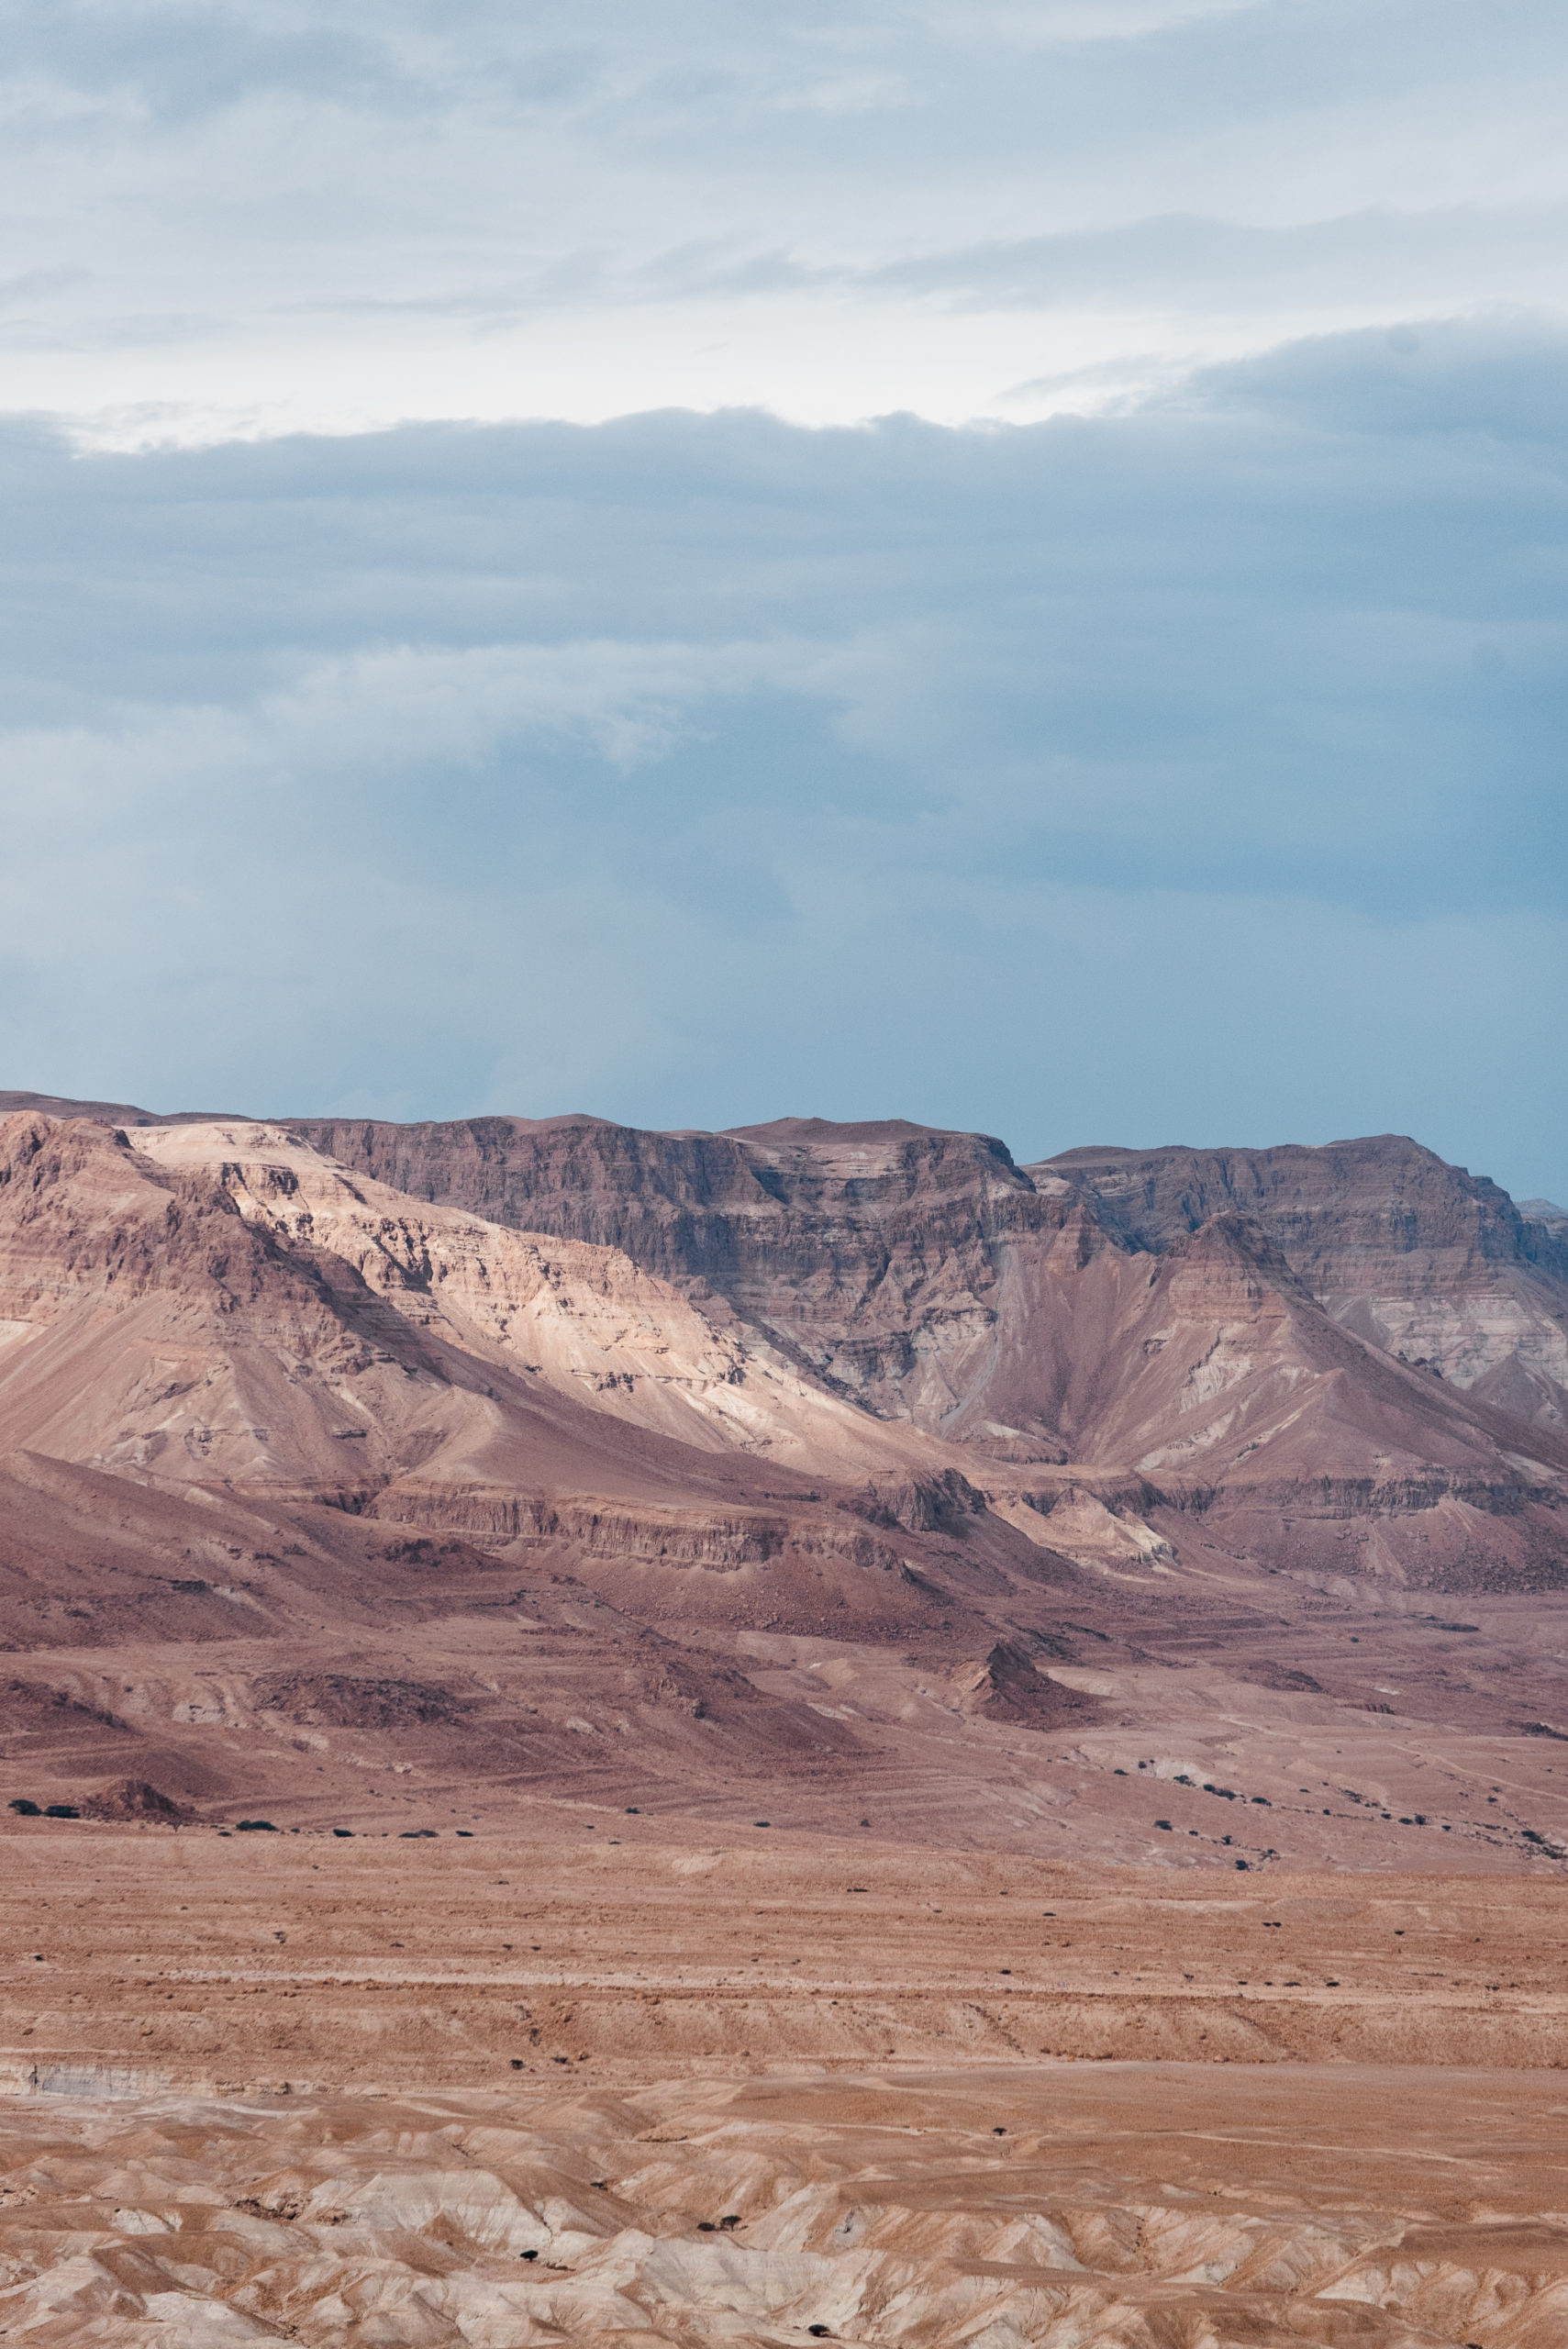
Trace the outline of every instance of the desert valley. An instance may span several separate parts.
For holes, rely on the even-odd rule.
[[[726,1133],[639,1131],[587,1116],[421,1124],[186,1114],[0,1094],[0,1591],[4,1831],[0,2332],[39,2343],[844,2341],[1191,2348],[1291,2341],[1537,2349],[1568,2335],[1568,1219],[1391,1136],[1315,1148],[1079,1150],[1026,1166],[987,1135],[794,1119]]]

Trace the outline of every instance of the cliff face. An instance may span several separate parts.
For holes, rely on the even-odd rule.
[[[207,1176],[235,1206],[248,1229],[269,1236],[287,1259],[309,1262],[339,1295],[362,1295],[361,1311],[401,1358],[421,1343],[524,1382],[529,1394],[548,1392],[588,1406],[596,1415],[706,1453],[740,1452],[832,1476],[907,1472],[920,1464],[903,1435],[828,1394],[725,1311],[704,1313],[690,1297],[636,1264],[621,1250],[554,1236],[523,1233],[447,1204],[426,1204],[331,1161],[284,1130],[259,1125],[186,1124],[137,1131],[137,1154],[161,1169]]]
[[[616,1250],[524,1234],[352,1175],[291,1135],[255,1122],[138,1128],[133,1148],[122,1130],[24,1114],[0,1122],[0,1392],[6,1446],[197,1484],[217,1478],[252,1490],[353,1487],[384,1504],[411,1475],[425,1488],[491,1483],[506,1496],[567,1486],[671,1493],[703,1480],[695,1455],[738,1455],[818,1477],[915,1479],[933,1464],[906,1435],[831,1396],[727,1314],[713,1316]]]
[[[883,1417],[984,1438],[981,1424],[956,1426],[983,1374],[1018,1249],[1050,1252],[1069,1230],[1096,1225],[1085,1244],[1118,1247],[1064,1182],[1034,1183],[993,1138],[933,1131],[897,1121],[846,1127],[795,1119],[721,1135],[644,1133],[585,1118],[537,1121],[495,1118],[428,1126],[304,1120],[290,1127],[332,1157],[415,1197],[458,1205],[510,1226],[614,1246],[661,1278],[715,1291],[827,1386]],[[1028,1430],[991,1440],[1023,1445],[1026,1456],[1060,1456],[1055,1432],[1033,1411]]]
[[[1568,1428],[1568,1229],[1550,1209],[1524,1214],[1494,1182],[1452,1166],[1404,1137],[1385,1136],[1312,1149],[1292,1146],[1260,1151],[1074,1150],[1030,1170],[1037,1180],[1052,1172],[1083,1190],[1106,1223],[1132,1246],[1163,1252],[1217,1214],[1240,1212],[1265,1232],[1331,1318],[1391,1355],[1422,1367],[1530,1425]]]
[[[1011,1527],[1040,1545],[1043,1518],[1077,1529],[1071,1553],[1149,1561],[1241,1509],[1247,1554],[1302,1552],[1307,1521],[1419,1522],[1419,1544],[1383,1559],[1404,1575],[1446,1574],[1459,1556],[1529,1557],[1537,1578],[1568,1545],[1568,1286],[1551,1270],[1562,1243],[1548,1215],[1524,1217],[1497,1187],[1397,1139],[1267,1152],[1081,1152],[1020,1169],[999,1141],[891,1122],[844,1127],[795,1119],[724,1134],[646,1133],[577,1116],[541,1121],[495,1118],[406,1127],[361,1120],[162,1124],[101,1140],[103,1157],[161,1197],[192,1185],[305,1296],[313,1281],[336,1330],[396,1369],[361,1442],[320,1429],[285,1473],[276,1429],[291,1425],[261,1344],[246,1365],[230,1474],[259,1424],[278,1473],[317,1478],[348,1441],[384,1498],[456,1530],[486,1524],[509,1490],[623,1490],[629,1454],[606,1465],[606,1422],[690,1453],[747,1454],[803,1476],[907,1491],[896,1520],[922,1524],[962,1463]],[[412,1409],[426,1369],[450,1391]],[[673,1495],[689,1471],[666,1461],[654,1482]]]
[[[307,1120],[299,1130],[328,1152],[416,1196],[456,1201],[503,1222],[613,1244],[666,1280],[708,1284],[827,1384],[884,1417],[905,1418],[1006,1460],[1060,1459],[1094,1431],[1088,1387],[1104,1399],[1114,1379],[1095,1334],[1121,1286],[1148,1280],[1129,1260],[1163,1257],[1216,1217],[1244,1218],[1331,1319],[1374,1348],[1543,1431],[1568,1430],[1568,1237],[1549,1219],[1523,1216],[1503,1191],[1398,1137],[1263,1151],[1077,1151],[1020,1169],[998,1141],[897,1124],[850,1126],[794,1119],[719,1135],[640,1133],[594,1119],[490,1119],[424,1128]]]

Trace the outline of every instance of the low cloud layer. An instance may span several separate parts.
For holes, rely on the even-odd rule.
[[[1001,1131],[1025,1153],[1086,1141],[1262,1141],[1401,1128],[1528,1195],[1568,1188],[1568,1113],[1556,1071],[1568,990],[1568,856],[1562,818],[1568,348],[1551,329],[1507,320],[1340,336],[1214,372],[1118,415],[962,432],[909,419],[813,433],[754,414],[642,416],[607,426],[450,427],[149,453],[76,455],[55,431],[17,423],[1,440],[5,839],[0,955],[9,1083],[186,1105],[426,1114],[584,1107],[640,1122],[722,1124],[789,1111],[909,1116]]]

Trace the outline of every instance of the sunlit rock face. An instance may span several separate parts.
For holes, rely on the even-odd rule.
[[[1018,1495],[1051,1495],[1061,1481],[1026,1472],[1083,1466],[1137,1480],[1112,1507],[1129,1519],[1128,1536],[1059,1515],[1057,1548],[1091,1564],[1132,1542],[1180,1553],[1195,1502],[1242,1553],[1440,1584],[1478,1570],[1539,1580],[1563,1550],[1562,1480],[1568,1460],[1568,1252],[1551,1214],[1524,1216],[1499,1188],[1396,1136],[1307,1150],[1079,1152],[1021,1168],[996,1139],[889,1122],[851,1126],[798,1118],[719,1135],[644,1133],[584,1117],[537,1121],[495,1118],[422,1127],[321,1120],[298,1130],[352,1166],[426,1197],[451,1199],[506,1224],[610,1243],[698,1300],[722,1302],[830,1392],[988,1463],[979,1480],[1015,1525]]]
[[[994,1137],[933,1131],[895,1120],[856,1126],[795,1119],[725,1134],[651,1134],[583,1117],[536,1121],[491,1118],[408,1128],[347,1120],[305,1121],[318,1147],[418,1196],[458,1202],[505,1223],[613,1244],[668,1279],[702,1279],[800,1348],[804,1357],[875,1410],[943,1427],[989,1449],[1058,1457],[1060,1405],[1049,1384],[1024,1397],[997,1385],[987,1350],[1023,1317],[1046,1321],[1063,1279],[1114,1241],[1136,1252],[1165,1252],[1218,1216],[1253,1223],[1317,1303],[1358,1337],[1516,1417],[1561,1429],[1568,1419],[1568,1247],[1561,1211],[1537,1201],[1518,1209],[1501,1189],[1400,1137],[1269,1150],[1077,1150],[1021,1168]]]

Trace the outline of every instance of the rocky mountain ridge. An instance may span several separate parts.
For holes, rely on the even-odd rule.
[[[0,1642],[28,1659],[1,1713],[24,1752],[96,1763],[197,1809],[261,1751],[342,1791],[356,1770],[452,1773],[464,1787],[602,1784],[617,1750],[693,1785],[779,1772],[838,1809],[867,1769],[900,1771],[930,1818],[995,1809],[1002,1736],[1066,1737],[1065,1768],[1117,1720],[1225,1717],[1265,1740],[1283,1689],[1339,1743],[1400,1694],[1411,1639],[1469,1637],[1461,1608],[1545,1606],[1568,1582],[1568,1444],[1530,1386],[1526,1417],[1487,1384],[1376,1341],[1365,1314],[1451,1307],[1471,1345],[1518,1346],[1517,1303],[1553,1307],[1553,1274],[1505,1241],[1529,1220],[1412,1146],[1360,1145],[1216,1170],[1098,1152],[1020,1169],[991,1137],[793,1120],[728,1135],[644,1135],[584,1118],[436,1127],[57,1116],[29,1107],[0,1121]],[[1343,1621],[1394,1613],[1393,1680],[1344,1679]],[[1544,1740],[1568,1736],[1568,1697],[1514,1657],[1508,1688]],[[1195,1711],[1178,1678],[1193,1639],[1232,1659]],[[775,1643],[827,1642],[809,1670]],[[278,1689],[327,1689],[314,1714]],[[1194,1821],[1197,1854],[1229,1838]],[[1106,1780],[1103,1820],[1128,1807]],[[1441,1665],[1429,1701],[1452,1711]]]
[[[1490,1178],[1473,1176],[1402,1137],[1385,1136],[1309,1149],[1293,1145],[1267,1151],[1073,1151],[1030,1172],[1061,1175],[1089,1191],[1106,1221],[1136,1247],[1163,1251],[1218,1214],[1242,1214],[1266,1233],[1331,1317],[1374,1344],[1526,1420],[1561,1429],[1568,1424],[1568,1223],[1544,1201],[1519,1208]]]
[[[1077,1464],[1145,1475],[1196,1468],[1212,1483],[1289,1463],[1290,1475],[1396,1483],[1415,1464],[1474,1483],[1513,1445],[1556,1472],[1568,1410],[1568,1253],[1551,1223],[1523,1217],[1503,1192],[1398,1138],[1263,1152],[1076,1152],[1021,1169],[1000,1141],[891,1121],[851,1127],[797,1119],[723,1134],[641,1132],[594,1118],[493,1119],[401,1127],[373,1121],[170,1121],[122,1129],[164,1163],[233,1156],[232,1188],[245,1134],[264,1139],[275,1226],[278,1187],[324,1162],[380,1192],[376,1219],[389,1231],[410,1199],[506,1230],[606,1250],[681,1295],[718,1347],[746,1342],[769,1361],[774,1415],[793,1369],[797,1406],[821,1417],[829,1395],[853,1407],[840,1440],[870,1439],[867,1417],[1014,1469]],[[626,1376],[603,1352],[593,1373],[578,1368],[615,1410]],[[1365,1392],[1361,1409],[1328,1409],[1330,1371]],[[1307,1382],[1282,1414],[1258,1401],[1271,1380],[1277,1399]],[[382,1286],[406,1307],[407,1262]],[[391,1266],[379,1241],[353,1260]],[[1503,1464],[1503,1483],[1529,1475],[1517,1459]]]

